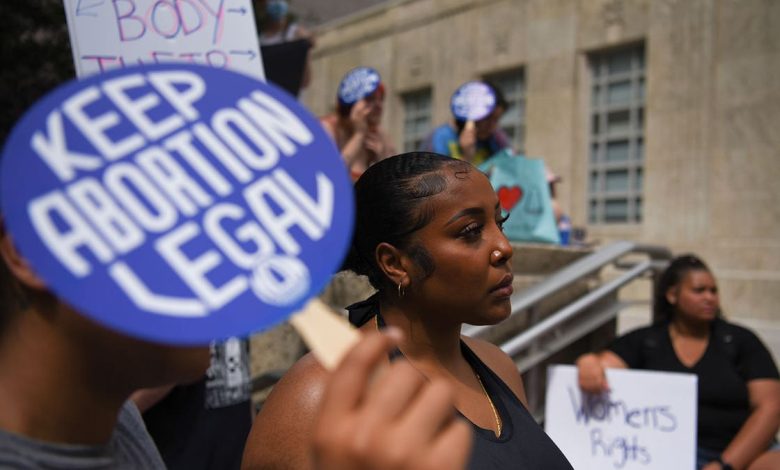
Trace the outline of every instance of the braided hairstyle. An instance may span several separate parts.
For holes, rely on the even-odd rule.
[[[367,276],[372,286],[380,291],[388,287],[393,287],[377,264],[375,250],[380,243],[386,242],[400,249],[405,249],[428,277],[435,268],[427,250],[410,242],[412,234],[427,225],[434,215],[429,199],[447,188],[447,177],[442,171],[447,166],[457,167],[455,176],[464,175],[474,169],[469,163],[438,154],[426,152],[409,152],[385,159],[369,167],[355,184],[356,216],[355,229],[351,249],[343,268]]]
[[[679,284],[689,272],[696,271],[703,271],[711,273],[710,269],[700,258],[693,254],[686,254],[674,258],[663,272],[658,280],[654,296],[653,316],[656,323],[665,323],[672,320],[676,312],[676,307],[668,301],[666,295],[669,289]]]

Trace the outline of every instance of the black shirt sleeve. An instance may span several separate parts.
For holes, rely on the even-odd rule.
[[[780,378],[778,371],[770,352],[757,336],[753,332],[748,329],[732,325],[735,329],[735,336],[740,336],[739,345],[739,353],[738,368],[741,374],[746,381],[757,379],[776,379]]]

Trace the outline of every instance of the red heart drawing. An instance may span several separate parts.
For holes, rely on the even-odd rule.
[[[522,189],[518,186],[514,186],[510,187],[501,187],[497,190],[497,194],[500,202],[501,207],[506,211],[510,211],[522,198],[523,194]]]

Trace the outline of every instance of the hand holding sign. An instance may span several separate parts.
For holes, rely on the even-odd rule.
[[[696,375],[686,374],[612,369],[606,371],[612,389],[609,393],[591,394],[581,391],[577,382],[577,369],[571,366],[551,366],[548,371],[548,384],[545,409],[545,430],[557,444],[575,468],[584,470],[623,469],[645,469],[694,468],[696,443]]]
[[[337,151],[316,120],[295,101],[273,87],[237,73],[194,65],[158,65],[140,69],[123,69],[64,85],[38,103],[19,123],[6,144],[2,165],[2,203],[7,225],[23,254],[55,293],[95,320],[135,336],[171,343],[198,344],[225,337],[245,335],[281,321],[322,288],[339,264],[348,244],[352,221],[351,187]]]
[[[496,106],[496,97],[490,86],[483,82],[477,81],[471,81],[460,86],[453,94],[451,100],[451,109],[456,121],[466,122],[459,136],[459,145],[465,160],[472,161],[476,153],[477,137],[476,122],[486,118],[493,112]]]
[[[451,99],[451,110],[456,120],[465,121],[478,121],[487,117],[491,114],[495,107],[496,103],[496,97],[492,90],[486,83],[478,81],[472,81],[464,84],[455,91]]]

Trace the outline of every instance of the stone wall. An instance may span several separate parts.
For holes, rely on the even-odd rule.
[[[780,117],[780,2],[760,0],[449,0],[397,0],[324,26],[319,30],[317,47],[313,53],[313,84],[304,96],[306,104],[319,115],[332,109],[338,80],[350,68],[362,64],[378,68],[387,85],[385,124],[401,149],[403,115],[401,93],[432,87],[433,126],[449,118],[448,100],[454,88],[469,78],[520,67],[524,70],[526,86],[526,154],[542,157],[564,180],[559,186],[559,199],[577,226],[586,226],[592,242],[623,239],[668,246],[674,253],[696,251],[710,263],[720,283],[723,305],[732,318],[774,321],[780,298],[780,236],[780,134],[773,130]],[[646,80],[643,221],[637,224],[587,225],[588,146],[590,89],[587,54],[642,42],[646,52]]]

